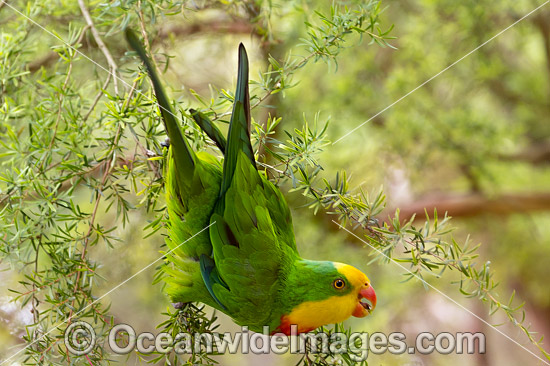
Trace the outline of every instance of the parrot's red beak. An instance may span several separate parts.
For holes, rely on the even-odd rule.
[[[376,294],[373,288],[370,284],[365,284],[360,290],[358,296],[359,301],[352,315],[356,317],[365,317],[373,311],[376,306],[377,299]]]

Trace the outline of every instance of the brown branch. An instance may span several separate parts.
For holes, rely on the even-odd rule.
[[[425,217],[425,212],[432,216],[435,208],[441,214],[446,212],[453,217],[470,217],[483,214],[506,215],[538,211],[550,211],[550,192],[540,192],[538,193],[513,193],[500,195],[490,198],[480,194],[476,194],[428,196],[410,204],[400,207],[400,217],[404,219],[408,219],[415,215],[419,218]],[[387,210],[386,213],[392,212],[392,210]]]
[[[41,69],[41,67],[48,67],[55,63],[58,59],[58,54],[52,51],[49,51],[48,53],[36,60],[28,64],[28,70],[31,72],[35,72]]]
[[[528,101],[529,97],[519,93],[517,93],[509,88],[504,81],[506,76],[496,79],[490,79],[486,81],[486,84],[491,91],[500,98],[508,102],[505,106],[508,107],[514,106],[516,104],[524,102],[525,103],[533,103],[532,99]]]
[[[112,75],[113,74],[109,73],[103,85],[100,90],[96,95],[89,110],[83,118],[82,122],[85,123],[95,108],[101,97],[102,96],[104,95],[104,91],[107,87],[110,82]]]
[[[118,82],[116,72],[117,74],[118,67],[111,54],[109,50],[103,41],[97,29],[94,24],[90,14],[84,3],[84,0],[78,0],[79,5],[82,13],[91,31],[95,41],[101,51],[104,55],[108,63],[109,67],[109,72],[112,74],[115,93],[118,94]]]
[[[56,191],[58,193],[65,192],[75,185],[74,178],[80,178],[84,179],[93,178],[98,178],[99,174],[102,169],[107,169],[107,166],[111,163],[108,159],[97,163],[86,170],[78,173],[66,178]],[[115,165],[118,167],[126,166],[131,167],[138,158],[136,155],[132,157],[118,158]],[[11,192],[0,196],[0,209],[4,207],[17,192],[15,189]],[[35,199],[39,196],[37,192],[32,191],[24,193],[21,199],[26,200],[31,199]]]
[[[67,317],[69,326],[72,322],[75,306],[75,302],[77,301],[77,293],[81,291],[80,282],[83,267],[89,268],[85,264],[85,260],[91,236],[94,230],[94,226],[96,217],[100,202],[101,202],[102,192],[109,177],[115,165],[111,164],[115,155],[113,153],[118,145],[122,132],[121,124],[119,123],[116,131],[114,140],[108,155],[113,154],[106,162],[103,176],[100,184],[96,189],[97,191],[96,198],[92,214],[90,220],[88,230],[84,237],[84,242],[82,252],[81,252],[79,269],[76,274],[75,287],[73,294],[73,299],[70,308],[69,316]],[[69,362],[69,353],[66,345],[65,347],[67,352],[67,359]]]
[[[157,41],[166,38],[171,35],[179,37],[184,37],[199,34],[210,34],[214,33],[231,34],[253,34],[254,30],[253,26],[250,23],[243,20],[233,20],[229,21],[211,20],[212,21],[199,22],[192,24],[183,26],[178,24],[168,26],[161,28],[159,34],[156,38]]]
[[[254,29],[250,24],[243,21],[212,21],[188,25],[172,25],[161,28],[158,35],[152,42],[157,43],[170,36],[183,37],[202,33],[211,34],[217,33],[228,34],[253,34]],[[34,72],[39,71],[41,67],[51,67],[58,59],[58,53],[50,51],[38,59],[28,64],[28,70]],[[92,41],[88,47],[101,47],[96,38],[96,45]],[[144,36],[144,41],[150,53],[150,45],[148,39]],[[140,24],[143,24],[142,16],[140,14]],[[144,27],[141,26],[142,36],[144,33]]]
[[[38,324],[39,318],[39,313],[38,309],[39,301],[36,295],[36,277],[38,274],[38,269],[39,253],[41,248],[42,236],[40,235],[36,249],[35,257],[34,262],[34,269],[32,289],[31,310],[32,311],[34,324]],[[37,327],[34,331],[36,336],[38,329]]]
[[[51,150],[54,144],[57,134],[57,132],[61,118],[63,107],[64,96],[72,73],[73,65],[72,59],[70,59],[67,74],[61,89],[58,93],[58,108],[55,125],[54,124],[53,133],[48,149]],[[45,159],[41,162],[45,163]]]
[[[499,159],[506,161],[521,161],[533,164],[535,165],[550,164],[550,142],[541,142],[543,143],[534,144],[530,146],[524,150],[514,154],[502,155],[498,155]]]
[[[43,67],[49,67],[53,65],[59,58],[57,53],[53,51],[47,51],[49,52],[32,62],[31,61],[28,65],[28,69],[30,72],[34,72],[38,71]]]
[[[537,27],[540,31],[543,39],[546,57],[548,71],[550,76],[550,23],[548,19],[548,13],[542,13],[537,15],[537,16],[533,18],[533,22]]]

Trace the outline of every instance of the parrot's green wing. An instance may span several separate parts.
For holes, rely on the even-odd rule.
[[[239,61],[237,83],[233,108],[228,135],[229,146],[225,148],[224,155],[225,155],[223,168],[222,183],[220,190],[220,197],[216,205],[215,212],[223,212],[225,205],[225,194],[230,185],[235,172],[238,154],[243,151],[247,156],[250,162],[255,166],[254,154],[251,146],[249,133],[250,115],[250,111],[248,85],[248,59],[243,45],[241,44],[239,48]],[[221,278],[214,259],[206,255],[202,255],[200,259],[202,276],[206,286],[211,295],[220,306],[226,308],[214,291],[214,284],[229,289]],[[215,226],[216,220],[211,218],[212,225]]]
[[[221,281],[215,281],[210,284],[213,295],[220,300],[235,318],[242,319],[243,324],[252,326],[265,324],[274,309],[273,302],[282,285],[280,282],[288,268],[297,256],[290,211],[280,191],[257,170],[250,141],[250,111],[248,87],[248,62],[245,49],[241,44],[239,51],[239,72],[237,88],[226,148],[220,197],[211,219],[210,236],[212,244],[216,271]]]
[[[155,70],[143,46],[133,31],[127,27],[125,34],[129,43],[145,64],[153,85],[167,133],[170,139],[170,144],[165,165],[164,175],[167,199],[169,236],[167,244],[170,249],[166,254],[164,270],[168,293],[176,301],[199,301],[210,303],[211,297],[204,287],[195,285],[197,281],[201,281],[199,262],[202,257],[212,253],[212,248],[207,230],[203,230],[210,224],[211,214],[218,199],[221,182],[221,167],[217,159],[206,153],[195,153],[189,146],[178,124],[173,110]],[[200,266],[213,267],[213,262],[209,263],[201,261]]]
[[[228,133],[228,146],[225,155],[223,171],[222,185],[220,191],[220,197],[223,197],[230,185],[233,177],[236,171],[236,166],[239,154],[244,153],[247,157],[254,168],[256,169],[256,164],[253,151],[250,140],[250,125],[251,121],[249,96],[248,79],[249,70],[247,54],[244,46],[240,43],[239,50],[239,60],[237,84],[235,95],[235,100]],[[224,200],[220,200],[220,205],[224,206]]]

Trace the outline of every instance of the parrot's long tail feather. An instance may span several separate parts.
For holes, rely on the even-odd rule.
[[[225,195],[232,183],[236,168],[239,155],[243,152],[248,158],[256,169],[256,165],[250,139],[250,109],[248,83],[248,59],[244,46],[240,43],[239,50],[239,59],[237,85],[234,105],[229,127],[227,142],[224,154],[225,155],[222,176],[222,180],[219,197],[215,208],[216,214],[212,215],[211,220],[215,223],[210,230],[211,237],[217,233],[227,233],[227,228],[224,224],[223,214],[225,210]],[[210,294],[217,304],[225,308],[214,292],[214,287],[219,285],[229,290],[220,276],[213,260],[211,256],[201,255],[200,260],[202,278],[206,287]],[[210,136],[216,141],[218,136]],[[197,122],[196,113],[194,117]]]
[[[230,185],[236,168],[239,152],[244,152],[255,168],[256,166],[254,155],[250,140],[250,122],[251,124],[249,93],[248,81],[249,67],[247,54],[242,42],[239,47],[239,58],[237,86],[235,94],[235,101],[229,129],[223,171],[223,179],[219,197],[223,197]]]
[[[177,169],[178,179],[181,183],[192,179],[196,159],[194,151],[190,148],[179,127],[172,107],[168,99],[158,76],[144,48],[135,33],[130,28],[126,28],[125,33],[128,42],[135,51],[136,51],[146,67],[153,85],[155,94],[158,101],[166,130],[170,140],[170,145],[173,150],[173,156]]]

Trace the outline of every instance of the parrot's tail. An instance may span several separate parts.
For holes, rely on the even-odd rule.
[[[189,186],[193,177],[196,160],[196,156],[193,150],[189,146],[180,129],[176,119],[174,111],[167,97],[156,71],[143,46],[136,35],[130,28],[126,28],[125,33],[128,42],[137,53],[145,65],[153,85],[155,94],[158,101],[160,111],[162,115],[166,130],[170,140],[170,147],[173,151],[173,157],[176,167],[177,181]]]
[[[256,168],[255,158],[250,139],[250,127],[251,121],[248,80],[249,70],[248,57],[244,46],[241,42],[239,46],[239,59],[237,85],[235,93],[235,100],[229,128],[223,168],[223,172],[222,185],[220,191],[220,197],[223,205],[223,198],[232,181],[240,152],[244,152],[250,161],[252,165]]]

